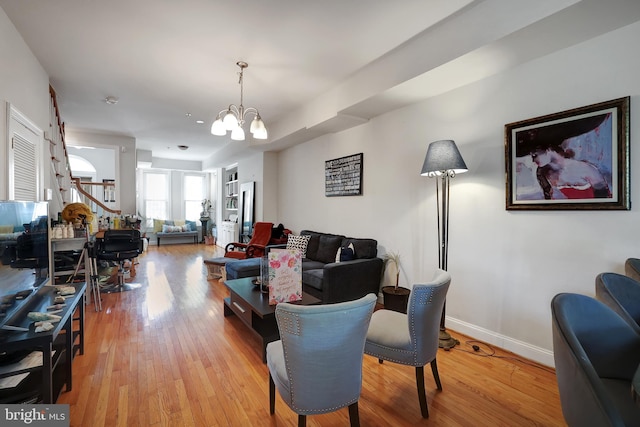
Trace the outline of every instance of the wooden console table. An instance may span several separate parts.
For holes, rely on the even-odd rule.
[[[36,403],[53,404],[66,384],[66,391],[72,390],[72,361],[76,353],[84,354],[84,339],[85,299],[86,282],[67,285],[75,287],[76,293],[66,298],[64,310],[56,315],[61,316],[60,322],[53,323],[54,327],[51,331],[35,333],[35,322],[26,317],[29,312],[46,312],[47,307],[53,305],[58,290],[57,286],[49,285],[41,287],[4,325],[28,329],[27,331],[12,331],[4,329],[0,331],[0,347],[2,351],[13,352],[24,350],[42,351],[42,366],[0,374],[0,379],[23,373],[30,374],[15,387],[0,390],[0,403],[19,403],[35,396],[40,397]]]

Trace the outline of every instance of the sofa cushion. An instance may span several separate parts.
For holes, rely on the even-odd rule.
[[[346,236],[327,233],[317,232],[309,230],[302,230],[299,235],[307,235],[311,236],[309,242],[307,249],[307,253],[306,257],[312,259],[316,260],[320,260],[318,257],[318,252],[320,241],[320,236],[337,236],[343,238]]]
[[[319,233],[307,230],[302,230],[299,235],[306,235],[310,236],[310,238],[307,247],[306,258],[315,260],[318,248],[319,240],[319,235],[322,233]]]
[[[189,231],[198,231],[196,221],[194,221],[186,220],[185,223],[188,227],[189,225]]]
[[[183,231],[181,226],[172,225],[168,225],[164,224],[162,227],[162,232],[165,233],[174,233],[181,232]]]
[[[165,220],[153,219],[153,232],[155,233],[162,232],[162,228],[165,223]]]
[[[327,234],[319,236],[318,247],[315,258],[308,256],[306,257],[318,261],[326,263],[330,263],[335,262],[336,253],[342,242],[343,238],[339,236]]]
[[[323,277],[324,273],[323,269],[316,269],[305,271],[303,266],[302,280],[303,284],[318,290],[322,291]]]
[[[377,240],[373,239],[363,238],[351,238],[349,237],[344,239],[341,246],[344,247],[352,243],[354,247],[355,259],[369,259],[377,257]]]
[[[308,244],[309,242],[310,236],[296,235],[290,235],[287,240],[286,249],[295,249],[300,251],[303,258],[306,257]]]
[[[305,257],[302,261],[302,265],[303,271],[310,270],[318,269],[322,270],[324,268],[325,264],[326,263],[324,263],[306,258]]]

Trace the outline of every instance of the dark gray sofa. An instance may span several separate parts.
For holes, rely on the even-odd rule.
[[[307,230],[302,230],[299,235],[310,235],[306,255],[302,262],[303,270],[302,276],[303,290],[327,303],[333,303],[358,299],[371,292],[378,296],[383,267],[383,260],[377,257],[377,241],[369,238],[355,238],[338,235]],[[337,252],[340,247],[346,247],[353,243],[355,259],[349,261],[335,262]]]
[[[302,282],[304,291],[322,300],[323,304],[355,300],[369,293],[378,294],[383,268],[383,260],[377,257],[377,241],[373,239],[348,237],[340,235],[304,230],[299,235],[309,235],[310,239],[307,248],[306,255],[302,262]],[[227,280],[259,275],[259,259],[253,259],[226,262],[226,268]],[[339,247],[345,247],[353,243],[355,259],[349,261],[335,262]],[[274,245],[266,248],[283,248],[287,245]]]

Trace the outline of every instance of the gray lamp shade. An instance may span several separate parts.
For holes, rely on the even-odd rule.
[[[456,174],[466,172],[468,169],[454,141],[452,140],[441,140],[430,143],[428,148],[422,169],[421,175],[426,176],[450,171]]]

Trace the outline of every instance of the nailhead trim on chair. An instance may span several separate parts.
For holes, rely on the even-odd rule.
[[[417,290],[418,294],[417,293],[416,303],[424,306],[428,305],[432,302],[433,298],[433,288],[428,288],[426,289],[421,289]],[[416,358],[417,354],[417,342],[412,338],[413,349],[414,359],[414,366],[420,366]],[[411,337],[415,337],[416,333],[415,326],[415,322],[414,318],[411,318]]]
[[[299,316],[295,316],[295,318],[290,316],[286,316],[281,318],[280,319],[279,327],[285,331],[291,334],[296,335],[301,335],[301,326]]]

